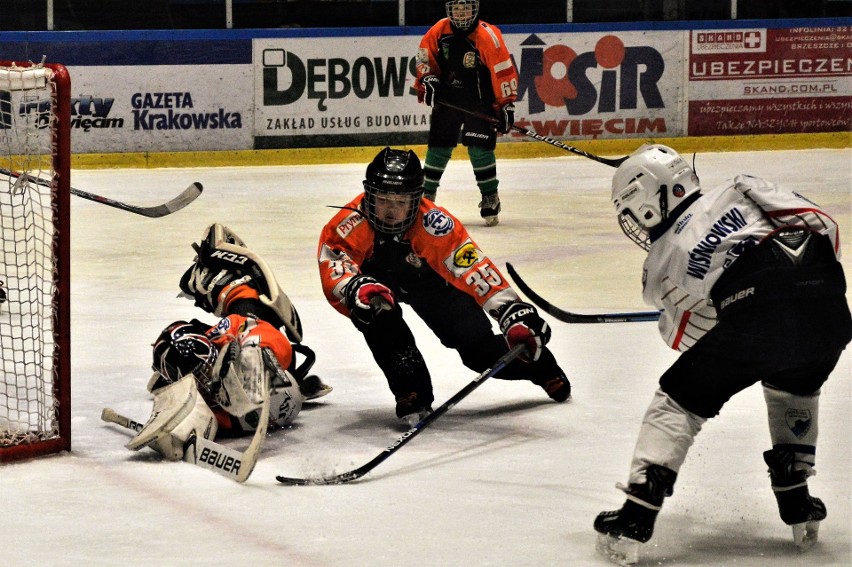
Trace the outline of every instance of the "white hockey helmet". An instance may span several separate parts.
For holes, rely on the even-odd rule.
[[[698,178],[693,170],[684,158],[671,148],[660,144],[645,144],[635,151],[619,166],[614,175],[612,183],[612,200],[615,206],[621,228],[628,237],[647,251],[650,247],[650,240],[648,230],[658,225],[668,217],[669,212],[686,198],[700,189]]]

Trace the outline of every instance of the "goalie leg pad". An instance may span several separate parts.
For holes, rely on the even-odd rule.
[[[192,432],[207,439],[214,439],[217,431],[217,423],[213,413],[198,392],[194,375],[188,374],[176,382],[154,391],[154,405],[151,416],[141,431],[125,446],[129,449],[138,450],[147,445],[169,460],[180,460],[183,455],[183,445]]]

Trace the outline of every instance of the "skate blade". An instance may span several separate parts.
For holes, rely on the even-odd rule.
[[[333,389],[333,387],[323,384],[318,390],[311,392],[304,396],[306,401],[314,400],[318,398],[322,397],[330,393]]]
[[[625,566],[635,565],[638,561],[640,542],[627,538],[611,536],[612,535],[597,533],[596,550],[612,562],[618,565]]]
[[[811,521],[792,525],[794,543],[799,550],[800,551],[805,551],[811,548],[818,539],[819,521]]]

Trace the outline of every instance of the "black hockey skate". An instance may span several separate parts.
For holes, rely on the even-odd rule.
[[[550,398],[559,403],[566,401],[571,396],[571,385],[569,380],[564,374],[542,381],[533,382],[542,388]]]
[[[498,216],[501,210],[501,205],[499,196],[496,192],[492,194],[482,196],[482,200],[479,204],[480,214],[487,226],[496,226],[499,222],[499,218]]]
[[[646,484],[631,484],[626,490],[629,497],[620,510],[603,512],[598,515],[594,523],[594,528],[599,534],[597,540],[596,549],[612,561],[620,565],[633,565],[638,561],[639,545],[650,540],[652,535],[656,518],[665,497],[671,495],[677,474],[670,469],[657,465],[651,465],[646,472]]]
[[[781,449],[775,449],[764,452],[764,459],[769,468],[770,479],[782,521],[792,527],[794,543],[802,552],[811,547],[818,539],[819,522],[827,517],[826,507],[820,499],[810,495],[807,486],[808,471],[792,469],[795,458],[793,451]]]

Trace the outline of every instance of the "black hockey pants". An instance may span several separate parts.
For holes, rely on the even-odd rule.
[[[491,321],[475,300],[470,296],[448,284],[439,283],[421,287],[415,293],[396,290],[398,302],[406,302],[434,333],[443,345],[458,352],[464,365],[477,373],[483,372],[508,351],[508,347],[502,335],[494,333]],[[397,401],[415,393],[418,404],[428,407],[434,400],[430,375],[410,329],[402,316],[403,310],[399,303],[393,310],[383,312],[371,325],[354,324],[362,332],[377,363],[382,370]],[[563,373],[551,352],[545,348],[537,362],[529,363],[516,359],[497,374],[496,378],[515,380],[526,379],[538,384]]]
[[[845,277],[826,237],[814,234],[809,250],[798,266],[788,262],[771,240],[749,249],[740,256],[715,285],[712,296],[718,312],[718,323],[666,371],[660,380],[662,390],[689,411],[707,419],[715,416],[731,396],[760,381],[780,390],[797,395],[810,395],[821,387],[835,367],[843,350],[852,338],[852,318],[845,296]]]

